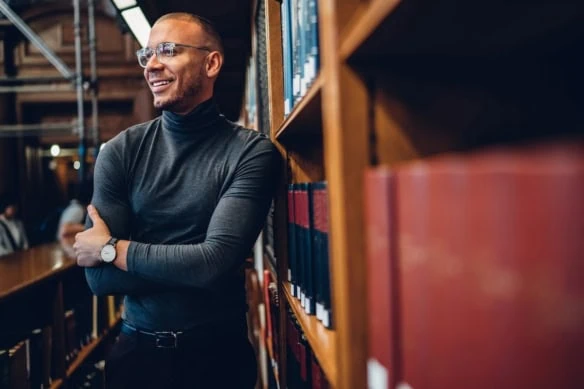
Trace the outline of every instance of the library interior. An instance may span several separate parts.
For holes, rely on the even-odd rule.
[[[0,0],[0,389],[145,389],[583,389],[584,386],[584,1],[339,0]]]

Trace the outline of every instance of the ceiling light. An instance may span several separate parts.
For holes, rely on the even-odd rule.
[[[151,27],[140,7],[134,7],[121,11],[121,15],[125,22],[132,32],[134,36],[138,42],[142,47],[146,47]]]
[[[116,7],[120,10],[131,7],[136,6],[136,1],[134,0],[113,0],[114,3]]]
[[[53,144],[50,149],[50,152],[53,157],[55,157],[59,156],[61,149],[60,151],[60,146],[57,144]]]

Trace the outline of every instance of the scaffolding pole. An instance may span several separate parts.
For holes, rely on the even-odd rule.
[[[63,122],[59,123],[29,124],[4,125],[0,125],[0,138],[4,137],[25,136],[52,135],[67,134],[71,134],[75,132],[76,124]]]
[[[28,38],[51,63],[66,79],[71,80],[76,76],[73,73],[67,66],[43,41],[8,5],[5,1],[0,0],[0,12],[6,16],[18,29],[24,36]]]
[[[26,85],[4,86],[0,86],[0,93],[29,93],[52,92],[56,93],[59,92],[65,92],[72,91],[73,86],[69,84],[49,84],[47,85]]]
[[[91,77],[90,81],[91,85],[91,95],[92,117],[92,134],[94,150],[94,155],[98,154],[100,143],[100,135],[98,117],[98,86],[97,69],[96,52],[97,48],[96,39],[95,23],[94,0],[88,0],[88,20],[89,52]]]
[[[79,160],[80,164],[79,173],[79,182],[82,188],[85,184],[86,176],[86,157],[87,153],[86,146],[86,139],[84,117],[83,83],[82,66],[81,28],[80,11],[80,7],[79,0],[73,0],[74,14],[74,33],[75,49],[76,71],[77,106],[78,118],[79,152]]]

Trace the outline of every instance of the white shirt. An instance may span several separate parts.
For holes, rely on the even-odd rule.
[[[57,239],[59,238],[59,234],[62,228],[65,223],[71,223],[84,224],[86,213],[86,209],[77,199],[72,199],[69,204],[62,213],[60,217],[59,224],[57,230]]]
[[[25,230],[23,224],[20,220],[16,219],[7,219],[4,215],[0,215],[0,219],[8,229],[17,247],[22,247],[22,249],[28,249],[28,241]],[[14,249],[8,237],[4,228],[0,225],[0,255],[8,254],[14,252]]]

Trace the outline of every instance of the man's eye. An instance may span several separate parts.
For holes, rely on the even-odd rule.
[[[169,57],[173,56],[174,52],[173,47],[170,45],[164,45],[161,50],[161,54],[164,56]]]

